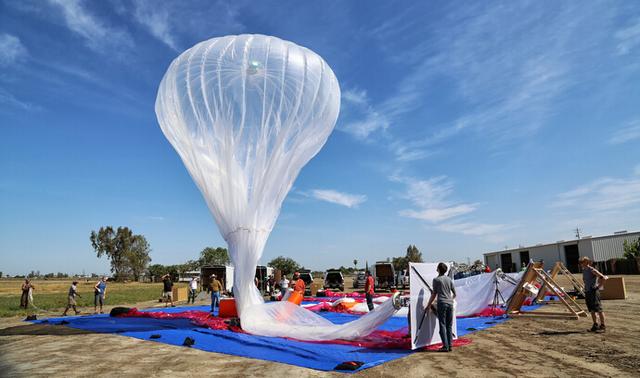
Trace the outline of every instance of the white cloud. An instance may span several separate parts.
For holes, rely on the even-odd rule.
[[[171,16],[168,9],[164,7],[162,2],[143,0],[138,0],[133,4],[135,5],[134,14],[136,21],[146,27],[153,36],[164,43],[175,51],[179,51],[175,38],[171,30]]]
[[[357,208],[360,204],[364,203],[367,199],[366,195],[351,194],[337,191],[334,190],[316,189],[311,191],[311,196],[319,200],[336,204],[344,206],[350,208]]]
[[[367,140],[371,134],[379,130],[384,130],[388,128],[389,124],[388,118],[372,107],[366,91],[365,90],[351,89],[346,91],[342,94],[344,118],[349,121],[339,124],[339,130],[350,134],[360,140]]]
[[[640,164],[639,164],[635,166],[634,170],[634,174],[638,176],[640,176]]]
[[[410,210],[408,209],[399,211],[399,215],[406,217],[433,222],[439,222],[475,211],[477,207],[473,204],[461,204],[440,208],[429,208],[418,210]]]
[[[4,33],[0,35],[0,66],[8,66],[23,59],[28,55],[27,50],[21,42],[19,38],[15,36],[8,34]]]
[[[477,209],[477,204],[452,202],[449,198],[453,191],[453,182],[445,176],[434,177],[426,180],[419,180],[414,178],[398,176],[391,176],[391,181],[400,182],[405,184],[407,188],[403,197],[413,203],[418,209],[406,209],[399,211],[400,216],[423,220],[434,223],[440,222],[445,220],[470,213]]]
[[[628,142],[633,140],[640,139],[640,120],[637,120],[630,122],[625,126],[621,128],[614,133],[609,140],[609,144],[620,144]]]
[[[401,196],[410,201],[417,208],[400,210],[398,214],[404,217],[422,220],[434,225],[437,230],[479,237],[491,242],[499,242],[504,240],[503,232],[516,227],[512,225],[484,223],[462,221],[463,216],[475,212],[480,205],[476,203],[461,203],[450,200],[454,187],[453,182],[445,176],[434,177],[426,180],[420,180],[413,178],[395,175],[390,177],[391,181],[406,184],[406,192]]]
[[[484,138],[492,150],[533,135],[554,115],[562,95],[573,86],[580,83],[586,73],[593,75],[597,71],[594,46],[609,46],[612,39],[610,15],[616,11],[610,7],[585,8],[577,4],[564,3],[551,7],[541,7],[529,2],[490,5],[484,4],[470,5],[464,8],[456,7],[429,28],[405,16],[391,17],[372,33],[400,72],[406,72],[389,96],[373,106],[388,119],[388,133],[397,145],[411,144],[411,148],[391,150],[399,161],[412,161],[431,156],[434,147],[464,133],[475,133]],[[428,101],[439,96],[438,91],[443,91],[444,97],[461,109],[457,118],[422,125],[420,135],[399,138],[395,127],[406,124],[404,115],[433,107]],[[420,10],[413,9],[406,12],[415,13]],[[636,35],[628,31],[623,36]],[[443,87],[442,82],[451,83]],[[520,22],[506,21],[516,19]]]
[[[636,176],[632,176],[628,178],[610,178],[606,177],[597,179],[587,184],[557,195],[557,199],[550,205],[555,208],[563,208],[585,210],[594,212],[626,210],[635,207],[640,206],[640,178]]]
[[[617,41],[617,52],[621,55],[628,54],[632,50],[638,46],[640,46],[640,18],[636,19],[634,24],[620,30],[615,33],[615,37]]]
[[[105,53],[109,53],[113,52],[112,48],[116,47],[120,48],[125,47],[131,47],[133,44],[131,37],[125,30],[107,26],[103,21],[93,16],[85,7],[83,2],[79,0],[49,0],[49,2],[58,8],[62,13],[66,26],[71,30],[85,39],[88,47],[95,51]]]

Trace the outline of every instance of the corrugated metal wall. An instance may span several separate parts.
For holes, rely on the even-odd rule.
[[[592,239],[593,257],[594,261],[606,261],[615,258],[620,258],[624,256],[623,242],[626,240],[630,242],[637,240],[640,235],[640,233],[631,233],[627,234],[616,235],[604,238]]]

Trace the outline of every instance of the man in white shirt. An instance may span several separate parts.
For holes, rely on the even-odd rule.
[[[193,277],[189,284],[190,291],[188,300],[188,304],[190,300],[192,302],[191,303],[195,304],[195,299],[197,295],[198,283],[198,277]]]
[[[286,276],[287,275],[283,275],[281,280],[280,283],[280,289],[283,295],[287,290],[289,286],[289,281]]]

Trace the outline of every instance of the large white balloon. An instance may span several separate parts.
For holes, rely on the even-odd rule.
[[[340,105],[340,88],[333,71],[321,57],[308,49],[274,37],[259,35],[241,35],[215,38],[199,43],[183,53],[172,62],[159,87],[156,103],[156,113],[162,131],[178,153],[204,197],[222,235],[228,244],[230,257],[234,266],[234,296],[244,327],[261,334],[260,326],[254,327],[264,313],[255,309],[248,315],[248,308],[265,306],[253,282],[255,268],[279,213],[282,203],[300,170],[323,146],[335,125]]]

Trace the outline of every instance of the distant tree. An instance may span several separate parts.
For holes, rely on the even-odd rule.
[[[147,270],[149,274],[150,277],[152,277],[157,280],[158,279],[162,276],[167,273],[167,270],[165,266],[161,264],[153,264],[148,266]]]
[[[423,261],[422,254],[415,245],[411,245],[407,247],[406,257],[407,261],[407,263],[409,262],[422,263]]]
[[[145,272],[151,259],[149,255],[151,249],[145,237],[141,235],[134,235],[133,240],[129,249],[125,254],[125,264],[126,268],[132,275],[134,280],[138,281],[143,272]]]
[[[115,232],[112,226],[100,227],[98,232],[92,231],[90,235],[90,241],[99,259],[105,254],[110,261],[111,270],[117,280],[123,280],[127,274],[140,274],[144,269],[150,260],[148,254],[150,250],[149,246],[145,238],[141,235],[136,235],[127,227],[119,227]]]
[[[55,277],[55,274],[53,273],[48,273],[44,275],[45,280],[46,279],[53,278]]]
[[[640,238],[637,239],[639,240],[629,242],[626,240],[623,241],[624,257],[628,259],[633,259],[640,256]]]
[[[406,269],[408,265],[408,261],[406,257],[394,257],[391,262],[394,268],[394,270],[399,271]]]
[[[267,265],[280,270],[282,274],[286,274],[289,275],[296,271],[300,270],[300,265],[296,261],[291,258],[287,257],[280,256],[271,260]]]
[[[230,260],[227,249],[220,247],[215,248],[210,247],[206,247],[201,251],[199,260],[198,261],[200,266],[209,265],[224,265],[229,264]]]
[[[355,259],[353,261],[354,266],[354,270],[357,271],[357,265],[358,261],[359,260]]]
[[[3,276],[3,272],[0,271],[0,278],[4,277]]]

